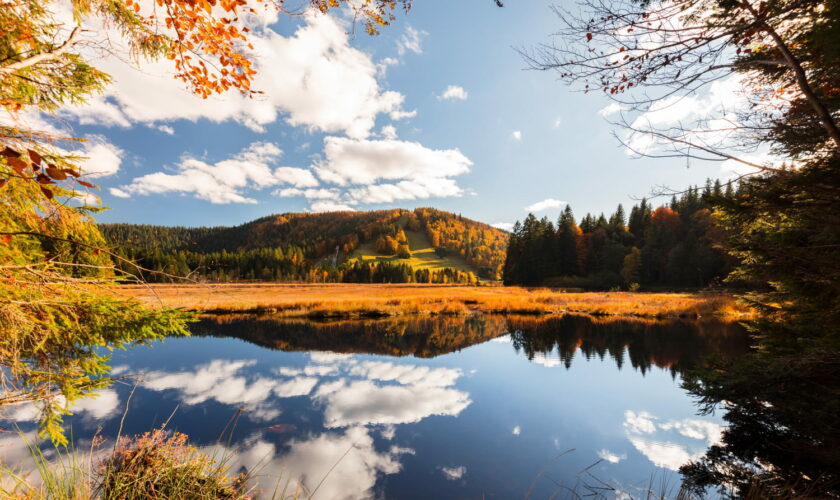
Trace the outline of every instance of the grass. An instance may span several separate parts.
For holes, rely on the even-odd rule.
[[[283,317],[324,318],[369,318],[410,315],[520,314],[524,315],[583,314],[596,317],[615,316],[642,318],[689,318],[712,317],[740,319],[751,315],[729,294],[652,293],[611,292],[607,293],[570,293],[544,288],[448,286],[442,285],[396,284],[216,284],[212,285],[170,285],[122,286],[114,289],[116,293],[136,298],[152,305],[164,305],[214,313],[240,312],[247,313],[268,313]]]
[[[95,438],[87,452],[71,448],[58,447],[46,453],[22,433],[34,466],[33,472],[21,472],[0,463],[0,497],[18,500],[250,500],[270,492],[261,492],[251,485],[256,478],[248,474],[231,475],[229,466],[234,458],[234,452],[209,453],[189,444],[186,435],[161,428],[130,438],[119,438],[113,448],[104,447],[102,438]],[[280,500],[300,498],[303,493],[299,488],[291,493],[287,491],[292,481],[278,482],[274,492],[266,497]]]

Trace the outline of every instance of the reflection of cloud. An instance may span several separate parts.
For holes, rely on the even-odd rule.
[[[608,462],[613,463],[618,463],[622,460],[627,458],[626,454],[619,455],[610,451],[606,449],[601,449],[597,454],[599,458]]]
[[[681,445],[671,442],[660,442],[637,437],[630,437],[629,439],[633,446],[650,460],[654,465],[672,470],[678,470],[680,466],[702,455],[702,452],[692,455]]]
[[[465,475],[466,471],[466,466],[458,466],[456,467],[439,467],[444,476],[449,480],[456,480],[460,479]]]
[[[455,369],[439,368],[431,369],[425,366],[398,364],[387,362],[367,361],[356,366],[349,372],[353,375],[357,375],[371,380],[394,381],[404,385],[438,386],[443,387],[453,385],[462,372]]]
[[[82,415],[87,418],[98,419],[104,419],[116,414],[119,409],[120,403],[120,399],[116,391],[112,389],[105,389],[92,396],[83,398],[74,402],[70,409],[73,414]],[[11,420],[18,422],[35,422],[39,420],[41,415],[41,411],[36,403],[28,403],[17,406],[6,417]],[[63,405],[65,400],[63,396],[58,396],[57,401],[58,405]]]
[[[326,406],[324,413],[325,427],[332,428],[360,424],[397,424],[417,422],[431,415],[449,415],[456,416],[471,403],[467,394],[456,389],[436,386],[416,385],[380,385],[368,380],[351,381],[341,380],[334,382],[320,385],[315,397],[324,402]]]
[[[224,404],[243,406],[249,413],[251,417],[263,420],[274,418],[280,414],[280,410],[270,404],[268,400],[272,393],[282,397],[300,396],[309,394],[317,382],[316,378],[298,377],[287,380],[278,380],[266,378],[261,376],[247,377],[241,374],[243,369],[254,365],[256,361],[243,361],[214,360],[191,371],[170,373],[158,371],[146,373],[140,384],[147,389],[159,391],[170,389],[180,391],[184,404],[195,405],[212,399]]]
[[[545,353],[541,353],[537,352],[531,361],[537,364],[547,367],[555,367],[563,365],[559,357],[551,357]]]
[[[315,363],[323,363],[321,364],[331,363],[348,360],[352,357],[352,354],[321,351],[314,351],[309,353],[311,360]]]
[[[513,435],[518,436],[521,434],[521,427],[518,425],[516,425],[511,431]]]
[[[289,480],[289,489],[308,492],[302,497],[343,500],[368,499],[375,496],[372,490],[379,474],[395,474],[401,470],[400,455],[415,453],[410,449],[391,446],[386,452],[376,452],[374,442],[367,429],[355,426],[342,433],[326,433],[303,439],[295,439],[289,442],[289,452],[280,457],[275,445],[262,440],[238,446],[234,453],[220,446],[205,448],[213,456],[225,456],[231,471],[246,470],[258,477],[261,483],[259,488],[272,492],[277,484],[285,485]]]
[[[628,433],[645,433],[649,434],[655,432],[656,426],[653,420],[656,418],[647,412],[641,412],[637,414],[630,410],[625,411],[625,419],[624,426]]]
[[[624,428],[628,438],[633,446],[653,463],[659,467],[675,470],[690,461],[700,458],[705,452],[706,448],[718,442],[723,430],[722,426],[713,422],[697,419],[668,420],[664,421],[644,411],[638,413],[628,410],[625,414]],[[608,453],[605,449],[598,455],[607,460],[601,453]]]

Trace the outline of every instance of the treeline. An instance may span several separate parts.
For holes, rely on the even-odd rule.
[[[478,277],[498,279],[504,256],[504,232],[454,214],[430,209],[419,209],[414,212],[395,209],[366,212],[339,212],[316,214],[293,213],[266,217],[235,227],[195,228],[124,224],[100,224],[101,232],[119,255],[141,267],[139,276],[150,282],[170,282],[186,276],[203,281],[224,282],[245,280],[271,281],[350,282],[381,283],[477,283]],[[406,231],[424,232],[434,235],[438,254],[452,252],[462,256],[477,269],[477,273],[459,271],[453,268],[430,270],[414,270],[405,262],[362,262],[356,265],[351,257],[361,244],[373,242],[377,252],[403,259],[411,258]],[[119,267],[127,273],[138,274],[137,266],[123,261]]]
[[[587,214],[578,225],[569,205],[562,212],[556,225],[546,218],[538,219],[531,213],[522,223],[515,223],[508,247],[503,273],[504,283],[510,285],[546,285],[595,289],[651,287],[704,287],[726,276],[733,267],[732,259],[720,247],[724,236],[715,222],[713,203],[735,196],[731,183],[724,188],[719,181],[707,181],[705,188],[692,187],[679,196],[674,196],[668,205],[655,208],[644,199],[632,207],[628,218],[621,204],[611,216]]]

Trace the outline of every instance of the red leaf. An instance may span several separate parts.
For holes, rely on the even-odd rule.
[[[33,165],[37,165],[41,163],[42,162],[42,158],[40,154],[35,151],[30,149],[31,150],[27,150],[29,156],[31,160]]]
[[[13,237],[9,234],[3,234],[5,235],[0,235],[0,243],[8,244],[11,243]]]
[[[20,153],[17,152],[8,147],[6,147],[1,153],[0,151],[0,156],[2,156],[8,158],[17,158],[21,156]]]
[[[36,178],[37,182],[41,184],[54,184],[52,180],[47,176],[43,174],[39,174]]]
[[[94,188],[96,186],[92,184],[85,181],[79,180],[77,180],[78,183],[83,186],[90,188]]]
[[[17,157],[7,157],[6,161],[14,170],[20,174],[22,174],[27,165],[25,161]]]
[[[41,189],[41,190],[45,196],[49,199],[53,199],[54,198],[54,194],[53,191],[42,186]]]
[[[8,179],[0,179],[0,188],[4,187],[8,182]]]
[[[48,176],[53,179],[58,180],[66,180],[67,176],[64,171],[60,169],[52,167],[47,167],[46,171]]]
[[[593,37],[592,33],[587,33],[586,35],[587,41],[591,41],[591,40]]]

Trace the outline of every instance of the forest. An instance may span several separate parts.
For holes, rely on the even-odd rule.
[[[101,224],[100,230],[119,256],[118,267],[127,277],[139,275],[147,282],[173,282],[186,278],[198,281],[227,282],[248,280],[283,282],[287,281],[377,283],[430,283],[475,284],[480,278],[493,280],[498,279],[504,257],[506,235],[502,231],[458,215],[429,208],[421,208],[412,212],[400,209],[363,212],[293,213],[266,217],[235,227],[191,228],[125,224]],[[410,259],[411,251],[407,243],[406,231],[424,233],[439,255],[453,254],[464,258],[476,271],[468,272],[450,267],[435,269],[416,269],[399,259]],[[362,244],[373,242],[380,255],[396,256],[397,260],[372,262],[351,258]]]
[[[725,233],[715,219],[714,205],[722,200],[735,197],[735,189],[730,182],[723,186],[720,181],[708,181],[703,188],[690,187],[678,196],[674,195],[668,204],[655,208],[645,198],[632,207],[628,218],[621,203],[608,218],[602,213],[596,217],[588,213],[577,224],[571,207],[567,205],[555,224],[547,218],[538,219],[532,214],[516,224],[511,235],[504,270],[504,283],[508,285],[545,285],[591,289],[607,289],[618,287],[635,290],[642,286],[646,288],[700,288],[719,283],[732,271],[734,261],[724,248]]]

